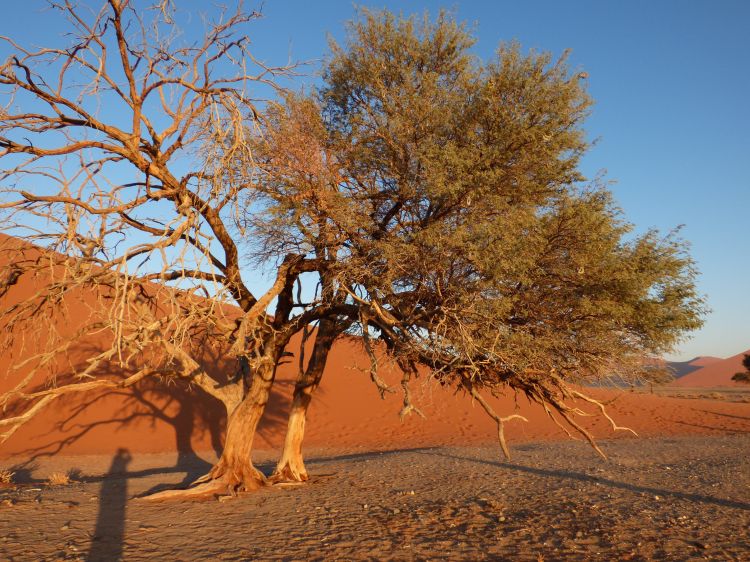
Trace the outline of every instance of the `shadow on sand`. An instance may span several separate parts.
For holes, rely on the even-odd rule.
[[[683,492],[661,488],[642,486],[591,475],[585,473],[559,469],[548,469],[538,468],[511,462],[492,461],[462,456],[450,453],[433,451],[425,454],[432,454],[463,461],[487,465],[514,472],[530,474],[542,477],[573,480],[585,483],[591,483],[636,493],[645,493],[651,495],[656,495],[700,503],[750,511],[750,504],[744,502],[715,497],[702,494]]]
[[[86,562],[118,561],[123,559],[123,553],[126,513],[126,506],[128,498],[128,489],[127,467],[132,458],[128,450],[120,448],[115,454],[107,474],[103,476],[99,499],[99,510],[90,550]]]

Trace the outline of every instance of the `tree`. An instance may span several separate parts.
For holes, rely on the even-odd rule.
[[[556,61],[546,54],[523,55],[517,45],[501,46],[494,61],[483,65],[470,57],[471,37],[444,13],[435,22],[366,11],[351,25],[347,46],[333,45],[322,88],[312,96],[288,96],[284,105],[270,107],[258,149],[258,196],[264,196],[267,215],[255,232],[269,247],[326,257],[324,290],[344,292],[358,310],[349,330],[361,336],[372,363],[372,378],[381,393],[390,390],[377,375],[376,339],[403,371],[404,415],[417,410],[410,400],[409,380],[425,369],[442,384],[465,390],[497,422],[499,439],[505,454],[504,422],[519,416],[500,417],[481,393],[516,391],[543,405],[554,420],[565,422],[596,446],[591,435],[574,419],[581,411],[570,399],[592,403],[615,425],[600,402],[584,394],[574,384],[598,379],[614,371],[636,374],[642,367],[644,357],[669,350],[687,331],[700,327],[703,304],[694,287],[695,270],[684,243],[673,234],[661,238],[655,230],[636,237],[603,186],[586,184],[577,165],[587,146],[581,125],[591,103],[584,89],[585,73],[570,73],[564,57]]]
[[[609,419],[603,405],[573,386],[627,365],[635,370],[644,355],[669,350],[685,332],[700,325],[702,302],[695,292],[693,265],[681,241],[652,232],[637,237],[621,218],[605,187],[586,185],[577,165],[587,146],[581,126],[590,105],[581,76],[546,54],[523,55],[516,45],[501,47],[495,60],[484,65],[470,57],[471,36],[444,13],[434,22],[365,11],[351,26],[347,46],[333,45],[322,88],[312,95],[279,93],[277,100],[257,106],[249,89],[288,69],[263,67],[248,53],[242,27],[256,15],[223,14],[197,46],[180,44],[168,2],[149,21],[126,0],[112,0],[90,19],[68,4],[61,7],[77,30],[71,47],[28,51],[10,41],[15,52],[0,69],[0,82],[13,96],[0,117],[4,230],[47,248],[41,255],[18,243],[7,283],[33,285],[37,293],[10,304],[4,316],[6,349],[18,342],[23,323],[34,322],[39,331],[18,386],[0,398],[6,416],[0,422],[5,438],[58,397],[83,391],[129,387],[145,379],[184,379],[223,402],[229,417],[221,460],[186,495],[252,489],[267,482],[251,462],[253,436],[292,336],[301,334],[296,385],[284,448],[274,478],[306,480],[302,449],[307,408],[322,377],[328,352],[336,338],[358,336],[371,361],[370,375],[381,395],[391,390],[377,373],[382,360],[394,361],[403,371],[404,416],[420,410],[411,400],[409,381],[427,372],[440,383],[463,390],[495,419],[504,452],[504,418],[494,412],[484,394],[512,390],[544,405],[552,418],[593,439],[574,418],[582,411],[570,399],[592,402]],[[273,266],[275,277],[267,291],[253,293],[245,264]],[[87,342],[96,350],[58,376],[54,360],[63,352]],[[79,298],[91,313],[73,332],[64,319],[68,298]],[[200,354],[209,348],[233,364],[226,372],[212,372]],[[127,374],[120,380],[109,375],[113,364]],[[314,277],[315,291],[303,287],[306,273]],[[49,375],[47,385],[36,384],[41,373]]]
[[[27,244],[6,243],[7,261],[12,264],[4,290],[16,284],[35,288],[34,294],[11,301],[3,314],[3,352],[26,355],[11,371],[17,384],[0,398],[4,416],[0,423],[4,440],[56,398],[74,393],[134,387],[146,379],[187,381],[225,404],[228,422],[223,454],[215,467],[191,493],[258,488],[266,478],[252,466],[251,453],[254,434],[268,398],[278,364],[291,337],[325,313],[325,305],[315,303],[292,317],[294,284],[302,272],[315,270],[315,262],[293,253],[278,255],[272,287],[256,295],[241,268],[253,245],[237,220],[242,191],[248,190],[254,164],[249,140],[257,123],[256,90],[275,91],[275,78],[292,67],[268,67],[250,55],[245,27],[259,14],[221,11],[197,44],[181,40],[171,2],[137,6],[128,0],[109,0],[98,13],[66,3],[50,3],[71,25],[69,45],[28,50],[11,38],[3,38],[11,53],[0,67],[0,82],[6,102],[0,114],[0,138],[2,231],[42,247],[41,253]],[[207,348],[231,358],[229,372],[213,372],[201,357]],[[65,355],[73,349],[92,349],[80,364],[65,365]],[[88,313],[86,318],[69,318],[70,299],[79,299]],[[127,374],[120,379],[109,375],[117,368]],[[34,325],[34,342],[23,338]]]
[[[750,383],[750,354],[745,354],[742,363],[745,371],[737,373],[733,375],[732,380],[737,382],[744,383]]]
[[[654,365],[649,368],[644,370],[644,373],[640,376],[640,380],[644,383],[648,384],[650,393],[654,394],[654,385],[664,385],[674,381],[674,376],[668,368]]]

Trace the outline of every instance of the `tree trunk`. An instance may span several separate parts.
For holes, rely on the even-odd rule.
[[[312,395],[321,381],[328,354],[337,334],[335,323],[327,320],[322,320],[317,331],[313,351],[307,366],[304,370],[300,370],[295,386],[283,451],[272,478],[275,481],[290,481],[299,482],[306,481],[308,477],[303,458],[302,447],[306,423],[307,410],[312,399]]]
[[[222,454],[219,460],[209,473],[195,481],[192,486],[184,490],[170,490],[150,495],[145,498],[157,500],[206,497],[217,494],[228,494],[233,495],[240,491],[253,491],[267,484],[267,479],[252,463],[252,448],[255,434],[269,397],[275,376],[275,363],[271,361],[255,371],[249,390],[241,402],[229,414],[226,437]]]

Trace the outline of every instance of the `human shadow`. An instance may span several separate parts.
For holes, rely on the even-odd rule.
[[[127,465],[133,460],[128,450],[119,448],[114,456],[108,472],[103,478],[99,498],[99,510],[90,548],[87,558],[87,562],[111,562],[123,559],[124,537],[125,530],[127,495]]]
[[[699,503],[750,511],[750,503],[716,497],[707,495],[632,484],[579,472],[561,469],[547,469],[532,467],[513,462],[493,461],[462,456],[445,452],[435,451],[426,454],[432,454],[452,459],[487,465],[510,471],[551,478],[560,478],[606,486],[631,492],[668,497]]]

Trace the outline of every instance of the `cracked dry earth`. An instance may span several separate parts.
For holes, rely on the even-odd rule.
[[[79,456],[80,482],[59,488],[36,484],[0,489],[0,560],[403,560],[750,560],[750,434],[732,436],[618,440],[602,443],[610,458],[603,462],[583,443],[569,442],[515,446],[513,462],[500,461],[498,447],[436,448],[353,454],[312,453],[308,468],[313,480],[304,486],[269,489],[223,501],[147,503],[132,496],[181,481],[206,468],[200,458],[171,468],[169,455],[144,455],[107,472],[108,459]]]

